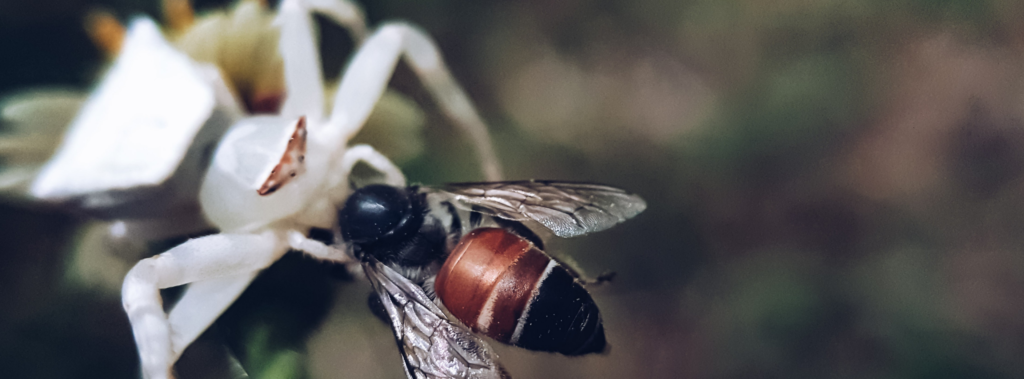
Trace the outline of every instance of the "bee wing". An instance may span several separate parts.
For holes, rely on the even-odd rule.
[[[589,183],[532,180],[522,181],[467,183],[451,184],[436,190],[450,195],[459,206],[500,218],[518,221],[532,220],[538,222],[559,236],[565,238],[578,236],[607,229],[640,213],[646,208],[646,203],[638,196],[614,187]]]
[[[407,375],[410,379],[489,378],[507,378],[487,344],[463,326],[451,323],[446,316],[427,296],[421,288],[385,265],[373,259],[363,265],[365,271],[388,314],[395,337],[404,360]]]

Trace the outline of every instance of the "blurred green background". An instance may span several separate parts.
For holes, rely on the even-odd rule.
[[[723,0],[551,1],[387,0],[362,2],[372,25],[387,19],[406,19],[425,28],[438,42],[456,78],[465,86],[489,125],[508,179],[542,178],[604,182],[639,193],[650,208],[634,220],[591,237],[550,242],[552,254],[572,257],[590,276],[614,269],[616,281],[591,290],[602,310],[611,350],[608,355],[574,358],[496,347],[511,375],[528,378],[1024,378],[1024,26],[1024,3],[1013,0]],[[402,378],[401,364],[388,328],[370,315],[365,304],[369,287],[362,278],[347,278],[336,269],[293,254],[268,271],[181,360],[180,379],[230,376],[232,355],[255,378]],[[68,273],[83,217],[29,202],[10,200],[0,206],[0,373],[11,378],[129,378],[138,370],[132,337],[116,292],[78,283]],[[105,62],[82,29],[83,14],[100,5],[124,17],[138,13],[161,16],[157,0],[3,0],[0,11],[0,95],[43,85],[89,89]],[[392,84],[425,110],[424,153],[401,164],[412,181],[428,183],[481,180],[469,146],[440,114],[408,69],[401,66]],[[322,26],[327,76],[335,78],[352,47],[338,27]],[[227,6],[227,1],[196,1],[199,11]],[[173,244],[153,245],[154,254]]]

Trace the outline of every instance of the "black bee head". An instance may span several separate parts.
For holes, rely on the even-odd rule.
[[[348,198],[343,208],[338,211],[339,222],[343,237],[351,243],[360,244],[371,243],[386,238],[407,236],[416,232],[422,222],[423,216],[420,210],[423,206],[414,192],[403,188],[385,185],[370,185],[358,189]]]

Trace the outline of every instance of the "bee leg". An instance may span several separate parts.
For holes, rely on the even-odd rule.
[[[583,275],[575,262],[567,258],[560,258],[547,253],[548,256],[562,267],[579,282],[585,286],[600,285],[613,280],[616,275],[615,271],[606,271],[595,278],[591,278]]]
[[[467,135],[475,146],[487,181],[500,180],[501,174],[490,138],[485,125],[462,88],[456,82],[443,62],[436,44],[420,29],[406,23],[392,22],[383,24],[362,44],[346,68],[335,96],[329,129],[330,133],[336,134],[339,140],[346,141],[359,130],[382,95],[400,57],[404,57],[406,61],[432,95],[440,109]]]
[[[172,366],[185,348],[223,312],[245,288],[259,270],[268,266],[288,250],[277,234],[269,232],[257,235],[218,234],[190,240],[162,254],[142,260],[129,271],[122,286],[122,301],[132,327],[139,353],[144,378],[151,379],[170,378]],[[192,283],[185,294],[168,315],[164,313],[160,289],[182,285]]]

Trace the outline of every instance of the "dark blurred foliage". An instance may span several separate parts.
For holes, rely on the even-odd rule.
[[[372,24],[399,17],[420,25],[437,39],[455,76],[466,86],[490,126],[509,178],[552,178],[610,183],[643,195],[650,207],[643,215],[612,230],[576,240],[550,241],[551,253],[571,257],[588,273],[617,270],[615,282],[592,289],[605,317],[611,354],[573,359],[498,347],[507,368],[516,377],[903,378],[1011,378],[1024,376],[1024,195],[1024,23],[1024,4],[1011,0],[826,0],[550,1],[386,0],[363,3]],[[231,372],[233,359],[257,377],[401,377],[401,365],[386,328],[367,311],[365,281],[332,279],[332,269],[295,255],[273,266],[181,360],[181,377],[222,377]],[[0,369],[16,378],[130,377],[138,367],[130,332],[116,296],[60,284],[77,219],[19,202],[0,207],[5,249],[1,256]],[[31,86],[61,85],[88,88],[103,65],[79,25],[85,10],[101,5],[124,16],[141,11],[155,16],[160,6],[151,0],[0,2],[0,94]],[[402,66],[391,84],[428,109],[427,154],[403,167],[412,181],[428,183],[480,179],[468,145],[434,109],[414,75]],[[339,28],[323,26],[326,75],[335,77],[353,45]],[[199,1],[199,10],[222,6],[225,2]]]

